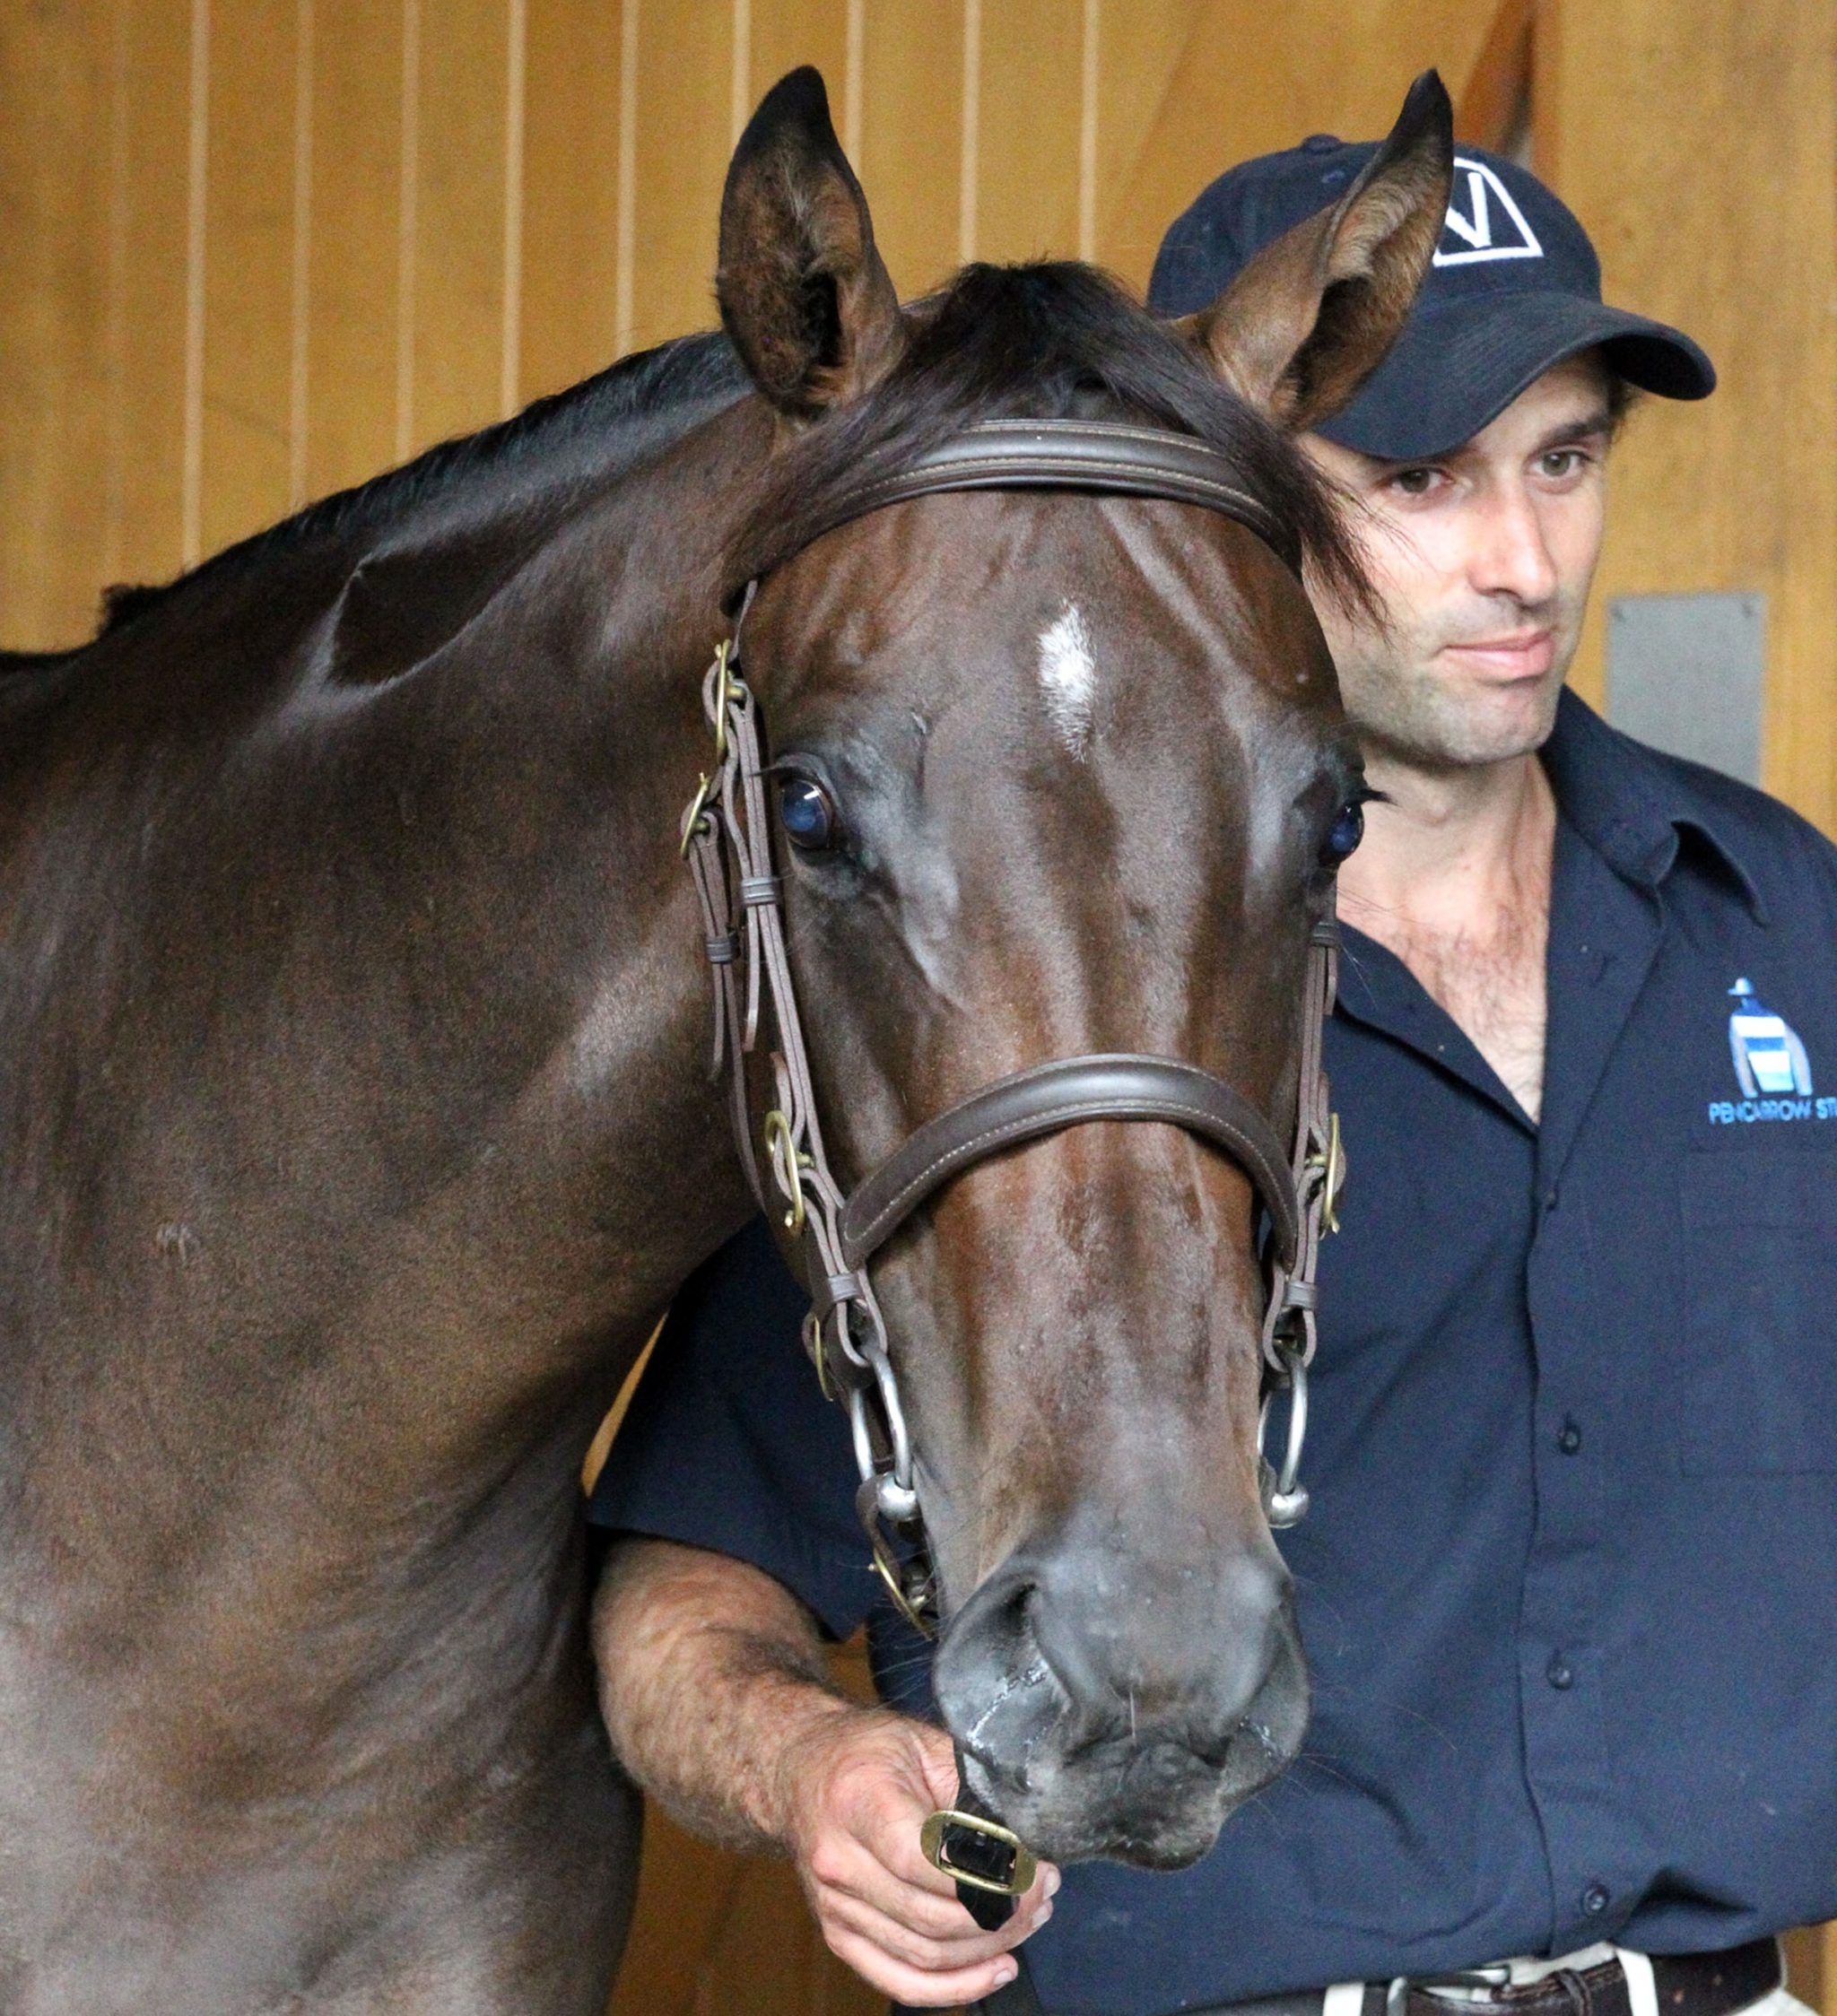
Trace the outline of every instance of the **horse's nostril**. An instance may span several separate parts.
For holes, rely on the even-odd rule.
[[[1250,1554],[1211,1565],[1205,1602],[1193,1601],[1189,1577],[1174,1588],[1149,1565],[1070,1545],[1011,1563],[974,1594],[946,1633],[934,1673],[938,1706],[962,1749],[995,1783],[1025,1792],[1067,1770],[1122,1775],[1136,1799],[1160,1786],[1169,1797],[1196,1772],[1230,1797],[1247,1795],[1293,1760],[1307,1720],[1307,1684],[1282,1568]]]
[[[1291,1612],[1285,1608],[1276,1626],[1269,1664],[1256,1692],[1242,1715],[1215,1750],[1201,1750],[1201,1754],[1221,1769],[1233,1785],[1247,1793],[1267,1782],[1293,1762],[1302,1745],[1311,1707],[1307,1671]]]

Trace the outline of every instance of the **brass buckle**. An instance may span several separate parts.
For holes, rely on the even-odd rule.
[[[999,1895],[1019,1897],[1032,1886],[1037,1873],[1037,1858],[1013,1831],[995,1821],[956,1810],[948,1809],[933,1812],[921,1826],[920,1847],[928,1861],[944,1874],[970,1888]],[[956,1859],[953,1848],[974,1858],[968,1862]],[[996,1873],[1005,1855],[1006,1873]]]
[[[1345,1153],[1338,1114],[1335,1111],[1329,1113],[1328,1140],[1325,1151],[1308,1157],[1306,1167],[1319,1171],[1321,1177],[1322,1225],[1325,1231],[1336,1234],[1340,1229],[1337,1204],[1347,1174],[1347,1160]]]
[[[782,1110],[775,1108],[766,1114],[762,1125],[764,1143],[770,1166],[788,1208],[784,1220],[786,1230],[793,1235],[800,1233],[805,1221],[806,1211],[800,1171],[813,1166],[810,1157],[795,1150],[790,1122]]]
[[[825,1339],[822,1324],[813,1310],[805,1314],[803,1323],[803,1338],[804,1347],[814,1368],[822,1395],[825,1401],[836,1403],[841,1399],[829,1375]]]
[[[714,729],[717,770],[725,763],[728,751],[727,709],[729,705],[738,703],[744,698],[745,687],[731,674],[732,639],[723,639],[718,647],[712,670],[715,675],[716,697]]]
[[[683,817],[680,856],[686,860],[691,847],[702,829],[709,806],[715,795],[716,784],[714,775],[704,773],[700,776],[698,787]]]

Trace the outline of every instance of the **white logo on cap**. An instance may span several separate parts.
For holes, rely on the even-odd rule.
[[[1484,162],[1456,156],[1454,187],[1444,229],[1460,241],[1463,248],[1435,250],[1433,265],[1449,266],[1512,258],[1542,257],[1542,248],[1519,206],[1495,171]],[[1461,209],[1463,198],[1467,207],[1466,215]]]

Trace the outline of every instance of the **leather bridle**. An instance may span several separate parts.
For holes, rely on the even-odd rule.
[[[756,700],[739,673],[739,637],[757,582],[753,582],[704,681],[703,706],[715,736],[714,761],[683,816],[683,842],[700,899],[716,1000],[712,1076],[729,1072],[736,1140],[756,1199],[770,1209],[751,1131],[744,1058],[757,1047],[763,999],[770,1000],[774,1099],[762,1126],[765,1163],[813,1298],[805,1336],[825,1394],[848,1406],[859,1480],[856,1503],[879,1571],[901,1610],[921,1630],[933,1630],[936,1603],[924,1550],[900,1542],[893,1529],[923,1538],[912,1448],[868,1263],[896,1230],[955,1176],[996,1154],[1091,1120],[1156,1121],[1179,1126],[1231,1156],[1248,1177],[1267,1217],[1265,1421],[1273,1392],[1291,1392],[1286,1452],[1279,1470],[1259,1457],[1265,1509],[1273,1526],[1294,1525],[1309,1502],[1296,1478],[1306,1425],[1306,1372],[1316,1345],[1316,1269],[1321,1233],[1331,1229],[1345,1166],[1322,1063],[1322,1030],[1334,1000],[1338,934],[1330,912],[1311,932],[1304,986],[1303,1037],[1295,1127],[1286,1150],[1258,1108],[1229,1082],[1188,1063],[1154,1055],[1085,1055],[1044,1063],[997,1080],[921,1125],[849,1192],[837,1183],[825,1147],[785,936],[782,882],[774,866]],[[971,489],[1053,489],[1151,498],[1201,506],[1243,524],[1299,574],[1299,555],[1284,527],[1239,485],[1228,457],[1202,440],[1164,430],[1107,422],[999,420],[972,424],[888,474],[839,494],[810,538],[905,499]]]

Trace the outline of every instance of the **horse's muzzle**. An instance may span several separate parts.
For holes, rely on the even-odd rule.
[[[1308,1686],[1286,1572],[1271,1548],[1204,1564],[1144,1563],[1112,1552],[1070,1546],[1013,1558],[976,1591],[945,1632],[934,1674],[937,1701],[978,1794],[1037,1851],[1061,1862],[1102,1856],[1154,1868],[1183,1867],[1206,1853],[1228,1816],[1298,1755],[1308,1719]]]

